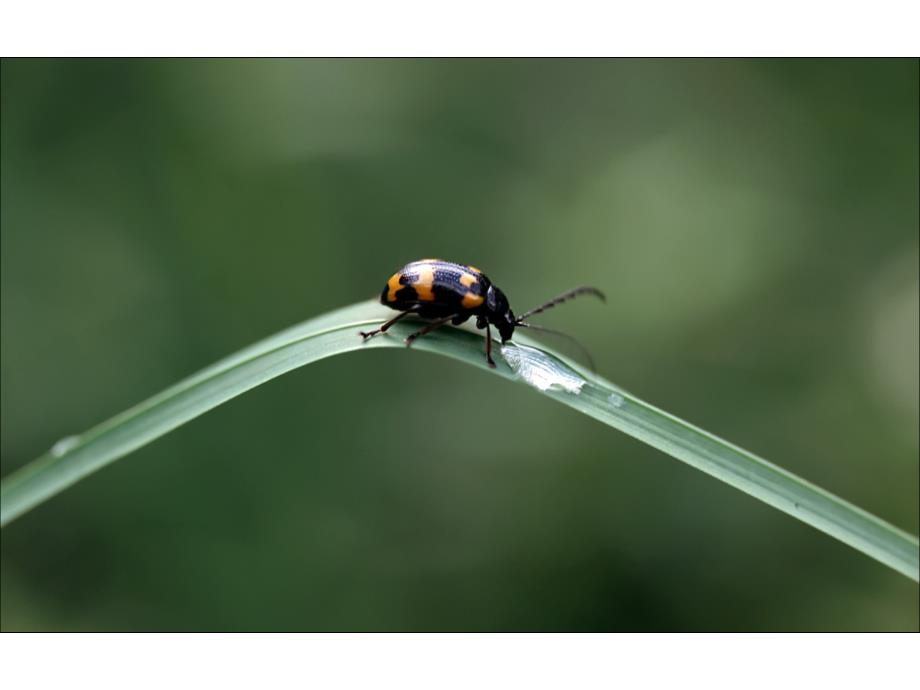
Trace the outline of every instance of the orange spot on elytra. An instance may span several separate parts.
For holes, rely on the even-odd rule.
[[[401,273],[396,273],[390,277],[387,283],[388,289],[387,302],[392,303],[396,301],[396,293],[401,287],[400,281]]]
[[[472,286],[476,281],[476,277],[471,274],[467,273],[463,273],[460,277],[459,282],[464,286],[468,288]]]
[[[473,309],[479,306],[483,303],[484,299],[482,296],[475,295],[471,293],[467,293],[463,296],[461,304],[464,309]]]
[[[419,268],[417,280],[412,283],[412,287],[416,290],[417,296],[420,301],[434,301],[435,297],[433,292],[434,276],[434,272],[432,268],[427,266],[423,266]]]

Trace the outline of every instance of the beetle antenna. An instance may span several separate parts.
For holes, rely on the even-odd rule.
[[[574,337],[566,333],[540,326],[518,321],[516,325],[519,327],[535,330],[540,332],[552,334],[566,339],[572,343],[578,348],[588,361],[591,371],[596,373],[594,361],[589,351]]]
[[[555,297],[543,304],[526,312],[517,318],[516,323],[522,325],[523,320],[531,316],[545,311],[557,305],[583,294],[590,294],[598,297],[601,301],[606,302],[606,297],[599,289],[589,286],[580,286],[563,293]]]

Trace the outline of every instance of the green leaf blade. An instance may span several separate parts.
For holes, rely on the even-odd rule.
[[[619,394],[624,400],[616,406],[609,402],[609,389],[589,382],[582,392],[583,400],[561,399],[567,404],[772,506],[851,546],[914,580],[918,581],[918,539],[809,482],[757,456],[654,407],[624,392]]]
[[[510,379],[523,379],[545,394],[741,490],[859,550],[916,581],[918,577],[918,540],[914,537],[765,460],[654,407],[545,348],[532,349],[527,337],[515,338],[519,343],[501,348],[504,356],[493,371],[486,368],[481,335],[463,329],[444,328],[418,340],[413,348],[445,355]],[[296,368],[333,355],[379,347],[402,347],[402,337],[414,327],[400,323],[388,335],[363,342],[357,331],[386,319],[389,312],[374,302],[364,302],[334,311],[283,331],[222,360],[77,437],[57,443],[51,451],[5,478],[0,486],[0,525],[4,525],[81,479],[236,396]]]

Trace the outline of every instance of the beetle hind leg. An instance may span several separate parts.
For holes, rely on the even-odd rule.
[[[405,342],[406,346],[409,348],[416,339],[446,324],[457,316],[453,314],[439,319],[406,337]]]
[[[373,330],[365,332],[366,331],[359,331],[359,333],[365,341],[374,336],[386,332],[390,327],[401,319],[410,314],[414,313],[414,310],[408,310],[400,313],[391,319],[382,324],[381,326]]]
[[[492,341],[490,325],[486,322],[485,346],[487,363],[490,368],[496,368],[496,365],[491,355],[492,349]]]

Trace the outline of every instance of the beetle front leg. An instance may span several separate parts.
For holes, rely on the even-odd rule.
[[[490,368],[496,368],[496,365],[492,358],[491,354],[492,348],[492,340],[490,326],[487,322],[486,324],[485,344],[486,352],[486,356],[488,364]]]

